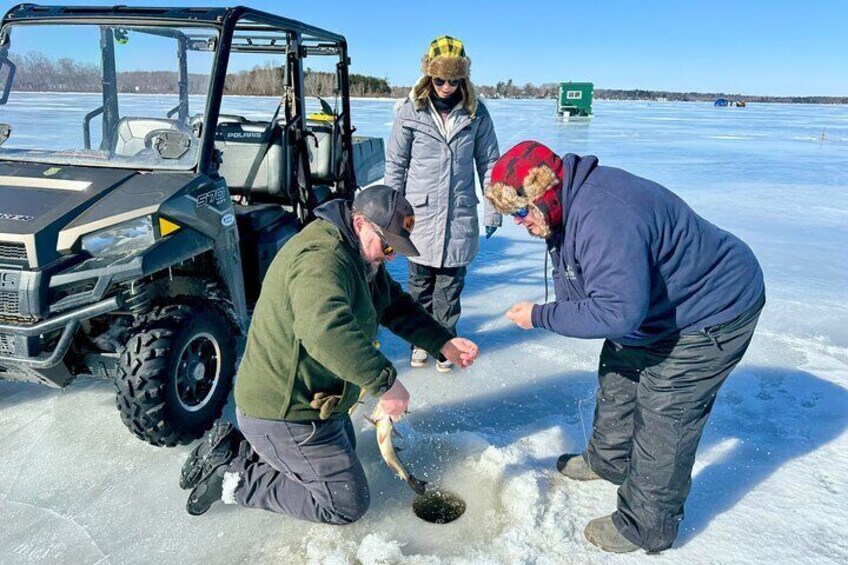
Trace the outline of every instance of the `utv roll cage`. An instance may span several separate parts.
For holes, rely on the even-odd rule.
[[[288,185],[297,188],[296,213],[301,224],[307,222],[316,203],[312,188],[307,141],[315,135],[306,128],[307,117],[303,59],[310,54],[337,56],[336,71],[341,107],[335,118],[341,144],[341,166],[332,190],[336,196],[351,199],[356,187],[354,164],[349,94],[350,90],[348,45],[343,36],[301,22],[242,6],[232,8],[110,7],[80,7],[21,4],[8,11],[0,26],[0,60],[8,49],[7,24],[93,24],[101,26],[103,105],[85,116],[85,144],[90,147],[90,121],[97,116],[103,114],[103,145],[107,142],[117,125],[117,80],[115,69],[114,31],[130,28],[138,32],[149,26],[162,26],[145,32],[168,36],[179,41],[179,104],[168,113],[168,118],[176,113],[179,120],[188,120],[188,73],[185,54],[192,49],[215,50],[213,69],[202,124],[217,124],[231,52],[238,53],[267,53],[285,56],[284,95],[279,108],[285,118],[286,130],[293,152],[292,180]],[[200,148],[197,172],[216,177],[215,127],[205,127],[200,133]],[[195,27],[218,29],[217,45],[211,45],[177,29],[161,29],[169,26],[185,28]],[[15,72],[11,67],[9,80]]]

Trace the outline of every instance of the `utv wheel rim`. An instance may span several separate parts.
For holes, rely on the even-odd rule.
[[[180,352],[175,370],[174,381],[177,399],[183,410],[190,412],[196,412],[207,406],[216,392],[220,378],[222,365],[220,344],[212,335],[206,332],[197,334],[185,344]]]

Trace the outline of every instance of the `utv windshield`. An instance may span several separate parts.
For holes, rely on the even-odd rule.
[[[200,117],[205,110],[208,87],[217,44],[217,31],[208,28],[122,27],[111,25],[24,25],[7,25],[3,30],[6,40],[0,47],[0,88],[7,87],[5,103],[0,89],[0,160],[142,169],[186,170],[195,166],[199,156]]]

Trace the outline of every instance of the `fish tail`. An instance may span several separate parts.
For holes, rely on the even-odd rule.
[[[429,484],[425,481],[420,480],[410,475],[406,480],[409,487],[417,494],[423,496],[426,492],[426,485]]]

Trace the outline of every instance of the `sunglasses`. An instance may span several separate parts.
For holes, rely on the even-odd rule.
[[[385,256],[389,256],[395,253],[393,246],[389,244],[380,228],[371,222],[370,223],[372,227],[379,238],[382,246],[382,252]]]
[[[525,207],[522,207],[517,210],[511,214],[512,216],[516,218],[523,219],[527,217],[529,213],[529,209]]]
[[[447,80],[439,78],[433,78],[433,83],[438,87],[442,87],[446,83],[453,87],[457,87],[461,83],[462,79],[455,79]]]

